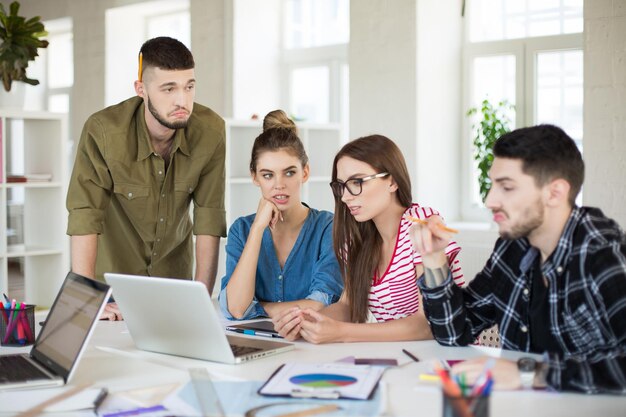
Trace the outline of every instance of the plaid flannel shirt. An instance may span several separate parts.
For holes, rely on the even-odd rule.
[[[557,390],[571,390],[589,393],[626,393],[626,236],[617,224],[596,208],[576,207],[572,212],[554,251],[540,268],[548,282],[549,326],[561,349],[559,352],[542,352],[549,366],[547,377],[548,386]],[[440,287],[426,288],[423,276],[419,281],[424,300],[424,307],[435,338],[443,345],[471,345],[482,330],[498,324],[503,348],[521,351],[530,351],[529,313],[531,280],[530,269],[538,252],[525,239],[511,240],[499,239],[484,269],[463,290],[454,284],[450,276]]]

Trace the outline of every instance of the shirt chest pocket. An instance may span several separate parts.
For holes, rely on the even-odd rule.
[[[176,203],[176,209],[187,210],[192,196],[194,191],[194,188],[192,184],[188,182],[175,182],[174,187]]]
[[[586,304],[581,304],[572,312],[567,312],[563,314],[563,327],[565,332],[576,349],[576,353],[582,353],[592,351],[597,347],[605,347],[607,342],[602,330],[602,318],[594,316]]]
[[[146,186],[122,183],[114,184],[114,192],[119,202],[126,210],[129,214],[142,217],[146,214],[145,211],[147,207],[149,194],[150,194],[150,187]]]

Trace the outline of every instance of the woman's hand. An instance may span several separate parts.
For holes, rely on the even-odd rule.
[[[258,205],[256,215],[253,224],[261,225],[263,229],[268,226],[272,229],[278,221],[283,221],[282,214],[276,205],[271,201],[264,198],[261,198]]]
[[[294,307],[280,313],[275,317],[272,318],[275,330],[285,339],[289,341],[293,341],[301,337],[301,324],[303,320],[302,317],[302,310],[298,307]]]
[[[301,327],[300,333],[303,338],[308,341],[316,344],[334,342],[340,341],[341,337],[341,322],[324,315],[312,309],[306,309],[301,311],[303,320],[300,325]]]

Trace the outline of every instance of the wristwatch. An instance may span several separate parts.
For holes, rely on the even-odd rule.
[[[523,389],[531,389],[533,386],[536,371],[538,362],[534,359],[529,357],[521,357],[517,362],[518,368],[520,375],[521,385]]]

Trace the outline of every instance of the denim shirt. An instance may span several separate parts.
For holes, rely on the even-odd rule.
[[[269,227],[264,230],[256,271],[255,296],[241,320],[268,315],[259,302],[282,302],[306,299],[317,301],[326,306],[338,301],[343,289],[343,283],[338,263],[333,250],[332,239],[332,213],[311,208],[297,239],[282,269],[279,263]],[[238,218],[229,229],[226,250],[226,275],[222,278],[219,302],[224,317],[231,320],[235,319],[228,310],[226,291],[226,287],[241,256],[256,214]]]

